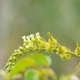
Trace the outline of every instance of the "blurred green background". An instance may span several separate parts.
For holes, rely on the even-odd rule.
[[[59,43],[70,48],[73,52],[76,46],[76,40],[80,45],[80,0],[0,0],[0,69],[2,69],[10,55],[13,53],[14,49],[17,49],[18,47],[18,46],[22,45],[22,41],[21,37],[24,35],[28,35],[33,33],[40,32],[41,36],[42,36],[47,39],[47,32],[51,32],[53,36],[57,39]],[[75,59],[73,59],[70,61],[63,61],[56,55],[54,53],[51,57],[53,62],[51,67],[52,67],[57,74],[69,73],[72,72],[72,71],[77,64],[78,64],[79,60]]]

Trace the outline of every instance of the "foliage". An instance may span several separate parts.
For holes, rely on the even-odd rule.
[[[59,55],[61,59],[65,60],[69,60],[75,57],[79,59],[80,59],[80,48],[78,44],[77,45],[77,46],[74,52],[73,52],[69,49],[64,46],[63,46],[57,42],[57,41],[49,32],[48,35],[49,39],[48,41],[44,41],[46,40],[38,34],[40,33],[35,33],[37,34],[32,34],[28,36],[24,36],[22,37],[23,41],[23,45],[21,46],[16,50],[14,52],[10,58],[9,57],[8,61],[5,66],[5,76],[3,73],[4,78],[7,79],[13,80],[13,78],[17,78],[20,73],[20,76],[19,77],[23,76],[21,77],[25,80],[49,80],[47,79],[52,78],[52,80],[57,80],[57,77],[55,73],[50,67],[51,63],[51,59],[49,55],[46,54],[45,56],[44,52],[45,52],[51,55],[54,51],[57,55]],[[63,76],[63,75],[58,79],[63,80],[73,80],[72,77],[71,73],[70,75],[66,76]],[[28,57],[23,57],[26,55]],[[75,79],[78,80],[78,79],[79,78]],[[80,67],[79,65],[78,68]]]

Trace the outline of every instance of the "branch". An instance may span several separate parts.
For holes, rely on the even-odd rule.
[[[57,40],[52,36],[50,32],[48,32],[48,37],[49,37],[48,41],[45,41],[45,39],[39,35],[39,33],[28,35],[30,36],[24,36],[22,37],[23,41],[23,45],[21,46],[16,50],[14,52],[10,57],[7,62],[5,66],[6,71],[8,72],[12,70],[14,66],[18,59],[19,60],[21,57],[22,56],[26,53],[26,54],[32,52],[40,51],[44,51],[50,54],[54,52],[56,52],[56,54],[58,54],[62,59],[69,60],[73,58],[74,57],[79,58],[80,60],[80,48],[78,44],[77,46],[74,52],[73,52],[69,49],[64,46],[63,46],[57,42]]]

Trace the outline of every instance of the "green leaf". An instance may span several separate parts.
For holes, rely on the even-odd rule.
[[[50,66],[51,64],[51,60],[49,56],[41,54],[34,54],[36,55],[31,56],[33,55],[29,55],[28,57],[34,60],[36,64],[36,66]]]
[[[9,79],[11,79],[17,74],[20,72],[22,72],[26,70],[27,68],[32,67],[39,67],[50,66],[51,62],[51,61],[50,57],[42,54],[36,54],[34,55],[29,55],[25,58],[22,59],[18,62],[17,63],[14,67],[13,69],[9,74]]]
[[[9,75],[9,79],[11,79],[18,73],[25,70],[25,69],[34,65],[35,63],[32,59],[24,58],[22,59],[15,65],[13,69],[10,73]]]
[[[25,73],[24,77],[25,79],[23,80],[39,80],[39,76],[38,72],[34,69],[28,69]]]

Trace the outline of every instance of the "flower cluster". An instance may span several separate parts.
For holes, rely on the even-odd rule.
[[[44,51],[48,53],[51,53],[56,52],[62,59],[69,60],[73,57],[77,57],[80,58],[80,48],[78,45],[76,48],[74,52],[70,51],[69,49],[64,46],[63,46],[57,42],[57,41],[49,32],[48,34],[49,40],[48,41],[44,41],[46,40],[38,34],[40,33],[35,33],[37,34],[32,34],[28,36],[24,36],[22,37],[23,41],[23,45],[21,46],[16,50],[14,52],[10,57],[8,60],[7,64],[5,66],[7,72],[11,71],[13,68],[18,59],[26,53],[30,52],[33,51],[31,52],[40,51]]]

